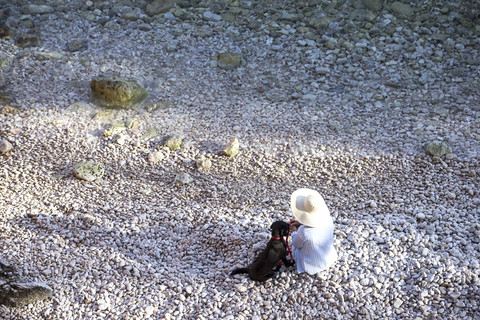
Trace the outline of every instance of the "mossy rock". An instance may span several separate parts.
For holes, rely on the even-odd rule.
[[[104,167],[102,164],[97,164],[93,162],[89,161],[85,161],[87,162],[82,162],[75,165],[73,171],[74,174],[77,178],[91,182],[97,179],[102,178],[105,172]]]
[[[171,135],[173,136],[169,136],[165,141],[163,145],[167,147],[172,151],[175,151],[180,149],[182,145],[184,139],[177,135]]]
[[[436,157],[441,157],[447,154],[453,153],[452,152],[452,148],[445,143],[437,140],[430,143],[426,146],[426,152],[430,155]]]
[[[115,75],[101,75],[91,80],[90,85],[94,97],[98,99],[100,105],[106,107],[111,108],[128,109],[137,104],[143,101],[148,94],[146,90],[133,79],[126,78]]]
[[[233,138],[227,146],[223,151],[223,154],[231,158],[235,157],[239,152],[240,146],[239,142],[237,138]]]

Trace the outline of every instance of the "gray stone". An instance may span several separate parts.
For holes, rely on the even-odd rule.
[[[8,39],[11,37],[12,33],[11,29],[10,28],[4,21],[0,21],[0,39]]]
[[[175,151],[181,148],[183,140],[180,136],[176,135],[172,135],[165,140],[164,145],[164,146],[168,147],[171,151]]]
[[[4,86],[5,88],[6,82],[6,81],[2,70],[0,70],[0,88],[1,90]]]
[[[226,70],[232,70],[237,68],[243,64],[244,64],[244,60],[242,54],[236,53],[227,52],[225,53],[221,53],[217,55],[218,63],[218,67],[219,67]]]
[[[437,140],[432,142],[426,146],[426,151],[429,155],[438,157],[442,157],[444,155],[452,153],[452,148],[445,143]]]
[[[69,41],[66,45],[66,49],[71,52],[82,51],[88,48],[88,40],[86,39],[76,39]]]
[[[178,173],[175,178],[175,182],[179,184],[189,184],[193,182],[194,181],[192,177],[187,173]]]
[[[34,33],[20,33],[16,35],[15,40],[16,45],[22,48],[37,46],[39,43],[39,36]]]
[[[398,17],[403,18],[408,18],[406,19],[412,18],[415,12],[415,9],[411,6],[405,3],[398,1],[394,1],[390,6],[390,11],[395,15]]]
[[[143,101],[147,95],[147,91],[133,79],[130,79],[111,74],[107,74],[98,76],[92,80],[91,79],[90,86],[94,97],[97,98],[101,106],[112,108],[116,108],[127,109]]]
[[[77,178],[91,182],[95,180],[103,177],[105,171],[103,165],[101,164],[97,164],[93,162],[89,161],[85,161],[87,162],[82,162],[75,165],[73,171],[74,174]]]
[[[148,161],[151,163],[156,163],[164,159],[165,157],[164,153],[161,151],[157,151],[150,153],[148,156]]]
[[[364,6],[368,9],[373,11],[377,11],[381,10],[383,4],[383,0],[362,0]]]
[[[31,5],[26,5],[24,8],[24,13],[27,14],[43,14],[52,13],[54,12],[54,8],[50,6],[46,5],[41,5],[29,4]]]
[[[223,18],[219,15],[213,13],[209,11],[205,11],[202,16],[203,20],[210,21],[221,21],[222,19]]]
[[[12,144],[7,140],[4,140],[0,141],[0,153],[6,153],[10,152],[14,148]]]
[[[147,5],[145,9],[145,13],[150,16],[154,16],[169,11],[174,5],[177,1],[178,0],[154,0],[154,1]]]
[[[123,123],[115,123],[111,125],[106,129],[104,130],[103,135],[106,137],[110,137],[121,133],[127,130],[128,129],[126,125]]]
[[[36,301],[45,299],[51,296],[54,290],[47,285],[42,283],[34,282],[20,283],[22,282],[14,282],[7,285],[3,285],[0,289],[0,303],[9,307],[20,307],[36,302]]]
[[[19,273],[16,268],[4,259],[0,258],[0,305],[4,305],[10,307],[21,307],[49,297],[52,295],[53,291],[50,287],[42,283],[34,282],[29,282],[23,281]]]

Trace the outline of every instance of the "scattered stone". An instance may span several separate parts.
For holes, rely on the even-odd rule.
[[[157,129],[153,128],[149,128],[142,136],[142,139],[145,140],[149,140],[158,136],[159,134]]]
[[[373,11],[378,11],[382,9],[383,4],[383,0],[362,0],[363,3],[366,8]]]
[[[75,39],[68,42],[67,41],[66,47],[67,51],[74,52],[86,50],[88,47],[88,40],[86,39]]]
[[[50,6],[46,5],[41,5],[29,4],[24,7],[24,13],[27,14],[45,14],[52,13],[54,12],[54,8]]]
[[[0,153],[7,153],[13,150],[14,147],[13,146],[8,140],[4,140],[0,141]]]
[[[204,156],[203,156],[196,160],[196,164],[198,169],[206,171],[211,169],[212,165],[212,161]]]
[[[38,46],[39,42],[39,36],[33,33],[18,33],[15,38],[15,42],[19,47],[24,48],[29,47]]]
[[[96,163],[89,161],[85,161],[87,162],[82,162],[75,165],[73,171],[74,174],[77,178],[88,181],[88,182],[92,182],[98,179],[102,178],[105,172],[104,167],[102,164],[96,164]]]
[[[221,21],[222,19],[223,18],[219,15],[213,13],[209,11],[205,11],[202,16],[203,20],[210,21]]]
[[[184,139],[177,135],[173,135],[168,137],[167,138],[163,145],[167,147],[172,151],[175,151],[180,149],[182,145],[183,140]]]
[[[426,153],[432,156],[441,157],[447,154],[448,154],[452,153],[452,149],[445,143],[437,140],[432,142],[426,146]]]
[[[2,70],[0,68],[0,89],[1,89],[6,86],[6,81]]]
[[[130,130],[137,130],[139,126],[139,119],[137,118],[134,118],[127,120],[125,123],[126,128]]]
[[[116,111],[112,109],[107,109],[105,110],[101,110],[98,112],[93,116],[93,120],[103,122],[109,122],[115,117],[116,113]]]
[[[23,283],[13,282],[6,286],[4,285],[0,290],[0,303],[8,307],[20,307],[28,305],[40,300],[48,299],[53,293],[53,289],[47,285],[42,283],[34,282],[29,282]]]
[[[0,305],[4,305],[8,307],[22,307],[47,298],[51,296],[53,292],[52,288],[45,284],[44,283],[24,281],[15,267],[6,261],[0,258]]]
[[[193,182],[194,181],[192,177],[187,173],[178,173],[175,178],[175,182],[179,184],[189,184]]]
[[[7,114],[17,114],[21,112],[21,108],[16,106],[5,106],[1,108],[0,114],[6,115]],[[1,106],[1,102],[0,104]]]
[[[390,11],[395,15],[401,18],[405,18],[408,19],[412,18],[415,12],[415,9],[411,6],[409,4],[398,1],[394,1],[390,6]]]
[[[147,95],[147,91],[134,80],[110,74],[111,75],[101,75],[91,80],[90,85],[93,94],[99,101],[101,106],[112,108],[120,108],[127,109],[138,103],[142,102]]]
[[[165,154],[161,151],[159,150],[153,152],[148,155],[148,161],[152,163],[156,163],[166,158]]]
[[[13,33],[10,28],[6,23],[5,21],[0,21],[0,39],[10,39]]]
[[[123,132],[127,130],[127,128],[124,123],[115,123],[111,125],[106,129],[105,128],[103,135],[106,137],[110,137]]]
[[[159,14],[164,13],[170,10],[178,0],[154,0],[154,1],[147,5],[145,9],[145,13],[150,16],[154,16]]]
[[[6,105],[12,103],[14,100],[10,92],[1,91],[0,94],[0,105]]]
[[[239,152],[239,148],[240,146],[239,142],[237,138],[233,138],[227,146],[223,151],[223,154],[231,158],[235,157]]]
[[[221,53],[216,56],[218,67],[227,70],[232,70],[237,68],[245,64],[245,62],[242,54],[236,53],[227,52],[225,53]]]
[[[172,103],[167,101],[159,100],[147,106],[146,105],[146,110],[149,112],[166,109],[170,108],[172,105]]]

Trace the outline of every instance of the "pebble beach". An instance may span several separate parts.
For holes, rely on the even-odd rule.
[[[0,1],[0,257],[15,266],[23,279],[51,287],[52,296],[17,308],[0,304],[0,319],[396,319],[480,319],[480,1],[303,0],[299,1],[188,0]],[[311,276],[283,266],[273,279],[260,284],[243,275],[229,276],[230,270],[249,264],[269,239],[271,222],[291,219],[290,194],[303,186],[320,191],[330,209],[335,225],[335,245],[340,259],[328,270]],[[149,95],[129,108],[104,109],[92,95],[91,80],[107,72],[136,80]],[[80,178],[75,165],[88,161],[103,167],[92,180]],[[238,154],[226,155],[224,150],[233,144]],[[178,149],[164,142],[174,136]]]

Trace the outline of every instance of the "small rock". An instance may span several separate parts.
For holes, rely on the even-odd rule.
[[[2,286],[0,293],[0,303],[9,307],[20,307],[36,302],[36,301],[45,299],[51,296],[53,292],[52,288],[42,283],[34,282],[21,283],[19,282],[15,282]]]
[[[155,163],[160,161],[164,159],[165,157],[164,153],[160,151],[156,151],[151,153],[148,155],[148,161],[152,163]]]
[[[54,8],[50,6],[46,5],[41,5],[29,4],[31,5],[26,5],[23,10],[25,14],[43,14],[52,13],[54,12]]]
[[[106,137],[110,137],[114,135],[119,134],[127,130],[127,128],[124,123],[115,123],[111,125],[111,126],[104,130],[104,131],[103,135]]]
[[[15,38],[15,42],[19,47],[24,48],[28,47],[37,46],[39,43],[39,36],[33,33],[19,33]]]
[[[82,162],[75,165],[73,171],[74,174],[77,178],[91,182],[95,180],[103,177],[105,171],[103,165],[101,164],[97,164],[93,162],[89,161],[85,161],[87,162]]]
[[[10,39],[11,35],[12,37],[12,32],[10,28],[5,22],[6,21],[0,21],[0,39]]]
[[[223,18],[219,15],[213,13],[209,11],[205,11],[202,16],[203,20],[210,21],[221,21],[222,19]]]
[[[403,303],[403,301],[402,300],[397,298],[396,300],[395,298],[394,305],[393,303],[394,308],[399,308]]]
[[[235,157],[239,152],[239,142],[237,138],[233,138],[227,146],[223,151],[223,154],[231,158]]]
[[[383,4],[383,0],[362,0],[363,3],[366,8],[373,11],[379,11],[382,7]]]
[[[0,71],[0,89],[4,87],[5,87],[6,83],[6,81],[3,73],[1,69]]]
[[[144,133],[143,134],[141,138],[144,140],[149,140],[158,136],[158,130],[154,128],[150,128]]]
[[[374,209],[378,207],[377,203],[373,200],[370,200],[368,204],[369,204],[370,208],[373,208]]]
[[[183,140],[184,139],[177,135],[172,135],[166,139],[163,145],[167,147],[172,151],[175,151],[180,149],[182,145]]]
[[[150,16],[154,16],[159,14],[164,13],[170,10],[178,0],[154,0],[154,1],[147,5],[145,9],[145,13]]]
[[[14,148],[12,144],[7,140],[4,140],[0,141],[0,153],[6,153],[10,152]]]
[[[208,171],[206,170],[210,170],[212,166],[212,161],[209,159],[202,156],[202,157],[196,160],[196,164],[198,169]]]
[[[241,284],[237,284],[236,287],[237,290],[241,293],[243,293],[247,291],[247,287]]]
[[[68,42],[67,41],[66,47],[67,51],[74,52],[78,51],[82,51],[88,48],[88,40],[86,39],[75,39]]]
[[[217,55],[217,63],[218,67],[227,70],[232,70],[237,68],[243,64],[245,63],[242,54],[236,53],[227,52],[225,53],[221,53]]]
[[[187,173],[179,173],[175,178],[175,182],[181,184],[189,184],[193,182],[194,181],[192,177]]]
[[[454,291],[449,294],[452,299],[457,299],[461,296],[461,292],[455,291]]]
[[[452,153],[452,150],[446,143],[439,141],[436,140],[427,145],[426,150],[427,153],[432,156],[441,157],[447,154]]]
[[[411,6],[409,4],[398,1],[394,1],[390,6],[390,11],[395,15],[398,17],[403,18],[407,18],[407,19],[411,18],[414,14],[415,13],[415,9]]]
[[[7,114],[17,114],[21,112],[21,108],[20,107],[12,106],[5,106],[1,109],[0,114],[6,115]],[[1,96],[0,99],[1,101]],[[0,104],[1,106],[1,102]]]

